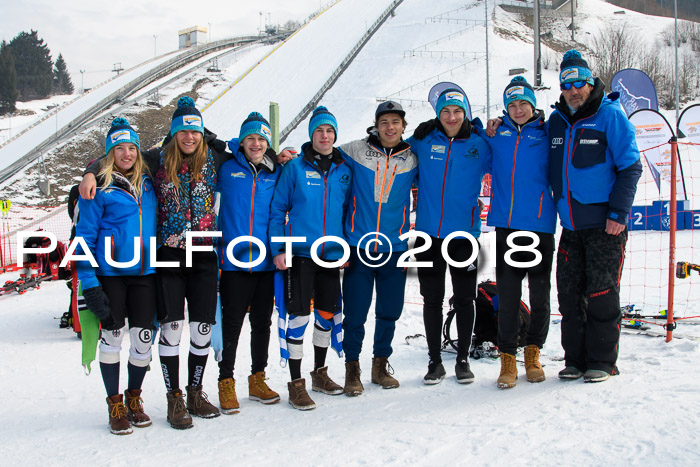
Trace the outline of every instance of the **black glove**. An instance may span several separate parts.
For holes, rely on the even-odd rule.
[[[101,322],[111,321],[111,310],[109,304],[109,300],[102,287],[100,286],[96,286],[82,291],[83,296],[87,307]]]
[[[418,126],[414,132],[413,136],[419,140],[423,140],[431,132],[436,128],[436,119],[432,119],[418,125]]]

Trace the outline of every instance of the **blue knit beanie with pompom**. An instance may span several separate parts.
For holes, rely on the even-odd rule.
[[[240,130],[239,137],[239,142],[242,142],[244,138],[252,134],[258,134],[263,136],[267,141],[269,147],[271,143],[272,134],[270,125],[266,119],[258,112],[251,112],[243,123]]]
[[[338,127],[336,119],[332,113],[324,106],[318,106],[313,112],[310,120],[308,129],[309,133],[309,138],[313,141],[313,133],[320,125],[324,124],[328,124],[333,128],[335,133],[335,137],[334,142],[337,141]]]
[[[574,48],[565,53],[560,66],[560,83],[563,83],[579,81],[585,81],[592,85],[593,85],[593,76],[587,62],[582,57],[580,52]]]
[[[139,136],[126,119],[121,117],[118,117],[113,120],[107,134],[105,142],[105,154],[109,154],[110,150],[115,146],[121,143],[131,143],[135,145],[140,149],[140,143]]]
[[[184,96],[179,98],[175,112],[173,113],[170,131],[171,136],[174,136],[178,131],[187,130],[197,131],[204,134],[204,128],[202,116],[199,110],[196,109],[194,101],[189,96]]]
[[[536,98],[532,87],[523,76],[515,76],[506,87],[503,95],[504,107],[508,110],[508,105],[512,102],[518,100],[522,100],[526,101],[532,105],[533,109],[536,109]]]

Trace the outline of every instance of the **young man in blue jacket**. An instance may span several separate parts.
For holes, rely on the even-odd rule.
[[[415,255],[417,261],[431,261],[433,266],[418,268],[420,292],[424,300],[423,314],[430,359],[427,373],[424,377],[424,384],[438,384],[447,375],[442,363],[441,350],[446,269],[448,264],[441,250],[447,236],[457,233],[449,242],[446,252],[452,262],[462,263],[450,266],[459,343],[455,371],[458,383],[472,383],[474,379],[468,360],[475,318],[475,300],[477,291],[478,239],[481,232],[480,209],[478,203],[482,179],[490,164],[491,150],[486,142],[476,134],[479,129],[466,119],[466,96],[458,89],[446,89],[439,97],[436,104],[437,118],[421,124],[407,141],[419,160],[418,205],[415,229],[428,235],[429,244],[426,250]],[[416,247],[426,246],[426,240],[418,237]],[[466,238],[460,232],[471,234],[472,239]],[[465,264],[473,256],[473,261]]]
[[[494,137],[485,138],[493,152],[492,167],[492,195],[487,224],[496,228],[496,278],[498,293],[498,347],[500,352],[501,370],[497,383],[499,388],[513,388],[517,382],[516,355],[520,322],[519,313],[523,278],[528,277],[531,317],[525,344],[525,364],[527,380],[531,382],[544,382],[545,375],[539,360],[539,352],[547,339],[550,317],[550,280],[553,257],[556,210],[549,185],[549,145],[543,112],[536,109],[536,99],[532,86],[521,76],[516,76],[506,87],[503,95],[505,111],[500,126]],[[508,244],[509,236],[519,251],[508,253],[512,249]],[[521,267],[526,262],[535,262],[527,267]]]
[[[219,364],[219,399],[222,412],[226,414],[237,413],[240,409],[235,390],[234,370],[240,333],[247,312],[250,323],[251,374],[248,378],[249,398],[266,404],[274,404],[280,400],[279,394],[268,387],[265,380],[274,296],[274,265],[271,260],[268,231],[271,202],[280,171],[273,154],[267,154],[272,134],[268,121],[259,113],[253,111],[242,124],[239,139],[230,140],[228,145],[234,157],[222,164],[217,177],[217,190],[221,196],[218,221],[222,236],[219,251],[222,343],[222,358]],[[254,242],[240,242],[229,248],[230,243],[243,236],[252,236],[260,242],[264,249]],[[263,257],[259,264],[249,267],[233,263],[232,258],[239,262],[254,262]]]
[[[576,50],[570,50],[564,56],[560,69],[561,97],[549,121],[550,157],[550,182],[563,229],[557,254],[557,284],[559,305],[562,316],[562,345],[565,351],[565,368],[559,374],[559,378],[573,380],[583,376],[585,382],[601,382],[618,373],[616,365],[620,331],[619,283],[627,237],[626,222],[635,194],[642,167],[635,139],[635,130],[620,106],[617,93],[605,95],[603,81],[593,77],[587,63]]]
[[[351,248],[349,265],[343,276],[344,326],[343,346],[346,356],[345,395],[358,396],[364,389],[360,379],[359,358],[364,337],[364,327],[372,301],[373,290],[376,283],[375,325],[371,381],[386,389],[395,388],[399,386],[387,359],[391,356],[395,324],[403,311],[406,268],[396,266],[398,258],[407,248],[407,242],[398,238],[410,229],[410,191],[417,174],[417,157],[402,138],[406,125],[405,112],[397,102],[385,101],[376,108],[374,125],[368,131],[369,137],[342,145],[341,149],[347,154],[346,163],[352,170],[353,176],[349,207],[345,222],[345,236]]]
[[[340,293],[339,267],[326,268],[319,265],[312,258],[311,244],[323,236],[335,236],[343,239],[343,222],[350,190],[352,174],[341,151],[333,146],[337,138],[337,123],[335,117],[322,105],[314,110],[309,123],[309,134],[311,141],[304,144],[300,156],[287,162],[282,171],[273,197],[269,229],[273,262],[278,269],[286,271],[285,284],[286,305],[290,316],[286,334],[291,381],[288,385],[290,405],[300,410],[315,409],[315,404],[306,391],[305,379],[301,378],[301,360],[303,356],[303,335],[309,321],[311,298],[317,311],[313,335],[314,351],[314,369],[311,373],[313,390],[333,395],[342,394],[344,389],[328,377],[325,361],[331,338],[331,327],[337,310]],[[343,258],[344,254],[341,244],[329,241],[316,248],[315,252],[319,259],[328,262],[335,262]],[[291,267],[287,265],[285,244],[271,239],[286,236],[306,237],[306,241],[293,243]]]

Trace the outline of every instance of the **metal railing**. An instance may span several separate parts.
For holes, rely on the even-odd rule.
[[[306,117],[318,104],[323,96],[335,83],[340,76],[348,67],[360,51],[373,35],[386,20],[395,8],[403,2],[403,0],[394,0],[391,4],[372,25],[346,57],[340,65],[326,82],[301,111],[297,115],[280,133],[280,143],[284,142],[289,135]]]

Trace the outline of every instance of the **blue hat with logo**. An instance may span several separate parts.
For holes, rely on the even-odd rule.
[[[518,100],[524,100],[531,104],[534,110],[536,107],[536,98],[532,87],[523,76],[515,76],[506,87],[504,91],[503,98],[504,105],[506,109],[511,102]]]
[[[194,101],[189,96],[184,96],[179,98],[175,112],[173,114],[170,129],[171,136],[174,136],[178,131],[187,130],[197,131],[204,134],[204,127],[201,113],[196,109]]]
[[[333,114],[329,112],[327,108],[323,106],[318,106],[313,112],[311,118],[309,122],[309,135],[310,139],[313,139],[313,134],[316,129],[321,125],[326,124],[330,125],[334,129],[335,135],[334,143],[337,139],[338,131],[337,121]]]
[[[560,83],[574,82],[579,81],[585,81],[592,85],[593,85],[593,76],[588,64],[582,57],[580,52],[575,49],[571,49],[565,53],[560,66]]]
[[[455,88],[451,88],[443,91],[438,98],[435,107],[436,113],[439,118],[442,109],[447,106],[454,105],[463,109],[466,119],[468,114],[467,107],[467,99],[463,92]]]
[[[140,149],[140,143],[139,136],[126,119],[121,117],[118,117],[113,120],[110,128],[107,134],[105,142],[105,154],[108,154],[113,147],[121,143],[131,143],[135,145]]]
[[[258,112],[251,112],[241,126],[239,137],[239,142],[242,142],[244,138],[252,134],[258,134],[262,136],[267,140],[268,146],[271,145],[272,134],[269,122]]]

